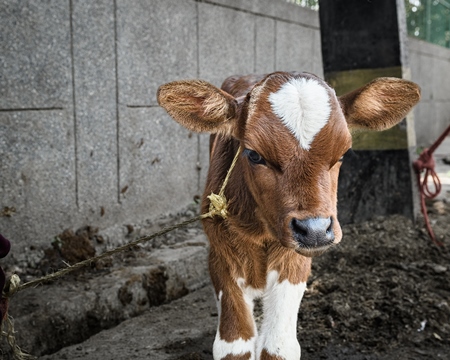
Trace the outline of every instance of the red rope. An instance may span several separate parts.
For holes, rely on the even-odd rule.
[[[421,210],[424,217],[428,233],[432,241],[438,246],[443,246],[444,244],[437,240],[430,223],[425,202],[425,198],[432,199],[436,197],[440,192],[442,188],[440,180],[435,171],[435,161],[433,157],[433,153],[436,149],[450,133],[450,126],[445,130],[441,135],[428,149],[423,150],[419,157],[413,164],[417,177],[417,181],[419,189],[421,204]],[[434,190],[428,186],[430,176],[433,183]],[[425,172],[423,179],[421,179],[421,174],[424,170]]]

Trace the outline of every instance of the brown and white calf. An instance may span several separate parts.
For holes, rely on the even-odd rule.
[[[202,206],[204,212],[208,212],[209,202],[206,196],[218,192],[234,157],[240,146],[242,150],[225,191],[229,214],[226,219],[217,216],[203,220],[203,225],[210,242],[209,267],[219,312],[218,328],[213,347],[214,359],[300,359],[300,348],[296,335],[297,314],[311,268],[311,257],[320,254],[341,240],[342,234],[336,212],[338,175],[343,155],[350,149],[352,142],[350,130],[357,128],[377,130],[384,130],[398,123],[420,99],[420,91],[415,83],[395,78],[380,78],[355,91],[340,97],[323,80],[309,73],[276,72],[268,75],[233,76],[225,80],[221,90],[202,80],[178,81],[161,86],[158,92],[158,102],[178,122],[192,131],[212,133],[210,144],[210,165]],[[253,300],[262,296],[264,316],[258,333],[253,315]]]

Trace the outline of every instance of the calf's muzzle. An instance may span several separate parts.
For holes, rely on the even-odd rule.
[[[313,249],[326,247],[330,245],[334,242],[335,236],[333,229],[333,221],[331,217],[325,218],[317,217],[313,218],[300,219],[294,218],[292,219],[290,225],[294,238],[300,247],[313,250]]]

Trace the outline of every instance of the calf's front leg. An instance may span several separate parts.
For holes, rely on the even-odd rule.
[[[284,263],[275,270],[269,270],[267,277],[267,283],[263,297],[263,321],[260,328],[260,333],[257,340],[256,355],[257,359],[264,360],[295,360],[300,359],[301,351],[299,343],[297,339],[297,326],[298,312],[302,298],[306,289],[306,282],[310,272],[311,262],[309,258],[305,258],[297,254],[289,254]]]
[[[215,360],[255,360],[255,351],[257,331],[253,316],[253,306],[246,301],[241,289],[237,286],[228,288],[220,291],[216,299],[219,315],[218,327],[213,347],[213,356]]]
[[[215,256],[214,250],[211,250],[210,257],[210,269],[211,279],[215,289],[215,293],[218,311],[218,326],[216,335],[213,346],[213,356],[215,360],[255,360],[255,352],[257,332],[256,326],[253,315],[253,299],[258,291],[246,286],[245,279],[236,276],[222,256]]]

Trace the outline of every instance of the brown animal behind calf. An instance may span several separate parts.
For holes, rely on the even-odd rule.
[[[210,165],[202,205],[203,212],[208,212],[209,202],[206,196],[219,190],[238,148],[242,149],[225,191],[229,203],[227,220],[219,217],[204,219],[203,225],[210,242],[209,266],[219,311],[219,324],[213,348],[214,359],[300,359],[300,347],[296,337],[297,314],[311,268],[311,257],[321,253],[341,240],[342,233],[337,217],[336,207],[338,174],[343,155],[351,148],[351,128],[384,130],[400,122],[421,97],[417,84],[396,78],[380,78],[353,92],[338,98],[333,89],[313,74],[277,72],[267,75],[233,76],[225,80],[221,90],[206,82],[198,80],[174,82],[161,86],[158,92],[158,102],[178,122],[192,131],[212,133],[210,147]],[[253,316],[253,299],[262,296],[264,318],[258,333]]]

